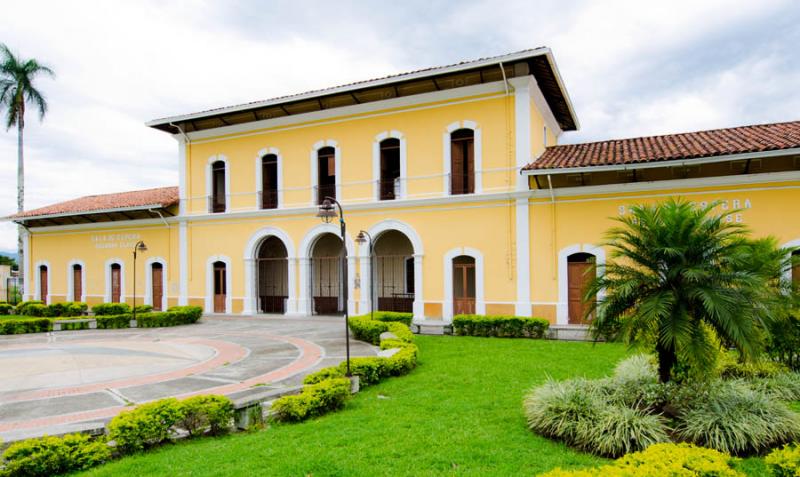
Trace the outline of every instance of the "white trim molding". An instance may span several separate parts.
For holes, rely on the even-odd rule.
[[[484,260],[483,255],[479,250],[468,247],[459,247],[448,251],[444,256],[443,264],[444,266],[444,283],[443,312],[443,320],[448,323],[452,322],[454,312],[453,297],[454,290],[453,281],[453,260],[459,256],[465,256],[472,257],[475,262],[475,301],[475,314],[485,314],[484,283]]]
[[[34,295],[29,291],[34,289],[34,287],[30,287],[28,283],[33,275],[33,271],[31,267],[30,246],[30,238],[31,232],[24,227],[18,226],[18,231],[21,235],[23,244],[24,263],[20,264],[23,268],[24,274],[22,286],[22,300],[27,301],[32,300]]]
[[[188,268],[189,264],[188,251],[188,223],[182,220],[179,224],[179,292],[178,303],[180,306],[184,306],[188,305]]]
[[[252,234],[245,248],[243,257],[245,266],[245,301],[242,314],[249,315],[258,313],[257,300],[258,294],[256,289],[257,285],[256,279],[258,263],[256,259],[261,243],[270,237],[275,237],[282,242],[287,252],[287,268],[288,294],[285,315],[294,316],[298,315],[298,305],[296,281],[296,266],[297,258],[295,248],[290,236],[284,231],[276,227],[264,227]]]
[[[232,289],[232,262],[230,258],[224,255],[215,255],[208,257],[206,263],[206,279],[205,314],[219,314],[214,312],[213,300],[214,298],[214,275],[213,264],[216,262],[223,262],[226,267],[226,284],[226,295],[225,310],[224,314],[231,314],[232,310],[232,300],[233,296]]]
[[[325,147],[331,147],[334,149],[335,171],[335,181],[336,199],[342,202],[341,186],[342,182],[341,171],[341,150],[336,140],[329,139],[317,141],[312,147],[310,154],[311,172],[311,205],[315,206],[317,202],[316,192],[319,185],[318,180],[318,151]]]
[[[316,226],[307,232],[298,248],[300,254],[298,258],[300,270],[300,292],[297,302],[297,308],[300,315],[309,316],[313,314],[313,304],[311,284],[311,260],[314,246],[319,238],[326,233],[332,234],[338,238],[342,237],[338,225],[330,223],[324,223]],[[356,312],[356,301],[354,297],[355,285],[356,259],[354,242],[348,233],[345,244],[347,256],[348,292],[348,312],[353,316]]]
[[[67,265],[67,286],[66,301],[70,302],[72,301],[85,302],[87,294],[86,285],[86,266],[84,261],[77,259],[71,259]],[[73,268],[76,264],[81,267],[81,297],[74,297],[74,277]]]
[[[262,161],[265,156],[270,155],[275,155],[277,159],[277,179],[278,207],[282,207],[284,203],[283,196],[284,187],[283,186],[283,159],[278,148],[271,147],[260,149],[258,152],[255,159],[256,195],[256,209],[261,209],[262,202],[259,200],[261,195],[263,192],[263,172]]]
[[[34,267],[34,275],[35,279],[34,286],[34,298],[32,299],[45,301],[46,305],[51,303],[52,290],[51,285],[51,276],[52,268],[49,261],[45,260],[40,260],[35,262]],[[41,291],[40,287],[41,281],[41,267],[45,267],[47,270],[47,295],[43,297],[41,295]]]
[[[562,248],[558,253],[558,297],[556,323],[559,325],[568,325],[568,257],[576,253],[585,253],[594,255],[596,259],[596,272],[599,276],[606,261],[606,253],[603,248],[592,244],[575,244]],[[601,300],[605,292],[601,292],[597,298]]]
[[[222,213],[227,212],[231,209],[230,204],[231,193],[230,184],[231,178],[230,163],[225,155],[221,154],[213,155],[208,159],[205,172],[206,176],[206,202],[203,208],[210,213],[210,199],[213,194],[213,183],[212,164],[218,161],[222,161],[225,165],[225,211]]]
[[[412,311],[415,320],[424,319],[423,270],[423,263],[424,251],[422,239],[413,227],[406,223],[397,220],[387,219],[372,226],[368,231],[371,237],[377,242],[382,234],[389,231],[396,231],[404,235],[412,245],[414,265],[414,299]],[[359,246],[359,256],[361,283],[361,301],[358,308],[362,311],[369,308],[369,298],[374,297],[373,282],[371,272],[369,252],[369,244]]]
[[[187,199],[189,195],[187,192],[187,148],[186,139],[181,136],[175,136],[178,143],[179,191],[179,215],[185,215],[187,207]]]
[[[530,247],[530,212],[529,203],[527,198],[517,198],[515,202],[515,228],[516,238],[515,242],[516,272],[516,293],[515,314],[518,316],[531,316],[532,312],[531,297],[531,270]]]
[[[452,122],[446,128],[446,132],[443,133],[443,195],[447,196],[451,195],[450,183],[451,165],[451,134],[460,129],[471,129],[474,134],[473,140],[474,168],[474,194],[478,194],[482,193],[482,138],[481,129],[475,121],[467,120]]]
[[[161,310],[167,311],[168,303],[167,297],[168,293],[168,274],[167,263],[165,259],[161,257],[153,257],[146,260],[144,269],[145,277],[145,284],[144,303],[148,305],[155,306],[153,302],[153,297],[152,268],[153,264],[158,263],[162,265],[162,297]]]
[[[380,201],[381,158],[380,149],[380,143],[385,140],[391,138],[399,139],[400,148],[399,152],[400,160],[400,189],[399,196],[395,199],[402,199],[406,197],[407,183],[407,144],[406,137],[400,132],[395,130],[380,132],[374,139],[372,148],[373,158],[372,164],[373,174],[373,196],[376,201]]]
[[[120,267],[120,303],[126,303],[125,296],[125,262],[120,258],[111,258],[106,260],[104,266],[105,283],[104,302],[107,303],[111,303],[112,297],[112,279],[111,266],[117,263]]]

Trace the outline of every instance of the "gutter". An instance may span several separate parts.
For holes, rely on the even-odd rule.
[[[53,218],[77,216],[120,212],[133,211],[150,210],[156,208],[163,208],[163,204],[151,204],[149,205],[136,206],[121,208],[115,208],[91,210],[87,211],[58,213],[42,215],[35,215],[19,217],[3,217],[0,221],[7,221],[21,223],[18,221],[37,220]]]

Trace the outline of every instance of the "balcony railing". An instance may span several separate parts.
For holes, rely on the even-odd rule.
[[[394,178],[390,179],[379,179],[379,200],[394,200],[400,197],[400,193],[401,187],[400,178]]]
[[[258,194],[259,199],[258,200],[261,209],[273,209],[278,208],[278,190],[267,190],[265,191],[259,191]]]
[[[226,204],[225,197],[214,196],[210,196],[207,198],[208,202],[208,208],[209,212],[214,213],[220,213],[226,211]]]
[[[317,205],[322,204],[326,197],[331,197],[336,199],[336,184],[325,184],[323,185],[318,185],[314,187],[316,192],[315,196]]]

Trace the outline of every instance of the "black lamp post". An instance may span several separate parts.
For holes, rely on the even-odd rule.
[[[343,268],[343,292],[346,339],[346,376],[351,378],[350,357],[349,328],[348,299],[348,274],[346,242],[346,224],[344,218],[343,210],[340,203],[334,197],[325,197],[322,203],[319,207],[317,217],[321,218],[325,223],[330,223],[333,219],[337,217],[337,207],[338,209],[338,214],[342,244]]]
[[[137,253],[143,253],[147,251],[147,247],[144,242],[140,240],[135,245],[133,251],[133,300],[132,315],[134,322],[136,319],[136,265]]]
[[[361,230],[357,236],[355,241],[360,245],[362,245],[368,241],[369,245],[368,255],[369,257],[369,271],[370,283],[369,292],[370,314],[370,319],[373,319],[373,297],[374,293],[372,285],[374,283],[373,274],[373,238],[368,232]]]

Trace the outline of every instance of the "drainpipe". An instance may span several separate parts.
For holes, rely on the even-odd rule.
[[[156,214],[161,218],[164,223],[165,227],[169,227],[169,225],[166,219],[160,211],[156,209],[151,209],[153,208],[149,209],[148,208],[148,212]]]
[[[501,70],[501,72],[505,88],[505,93],[507,97],[509,93],[509,87],[504,68],[503,62],[499,62],[498,64]]]
[[[556,218],[555,197],[550,174],[547,174],[548,186],[550,191],[551,203],[551,240],[553,245],[552,248],[552,258],[553,262],[552,275],[553,280],[557,280],[557,270],[558,264],[557,249]]]

